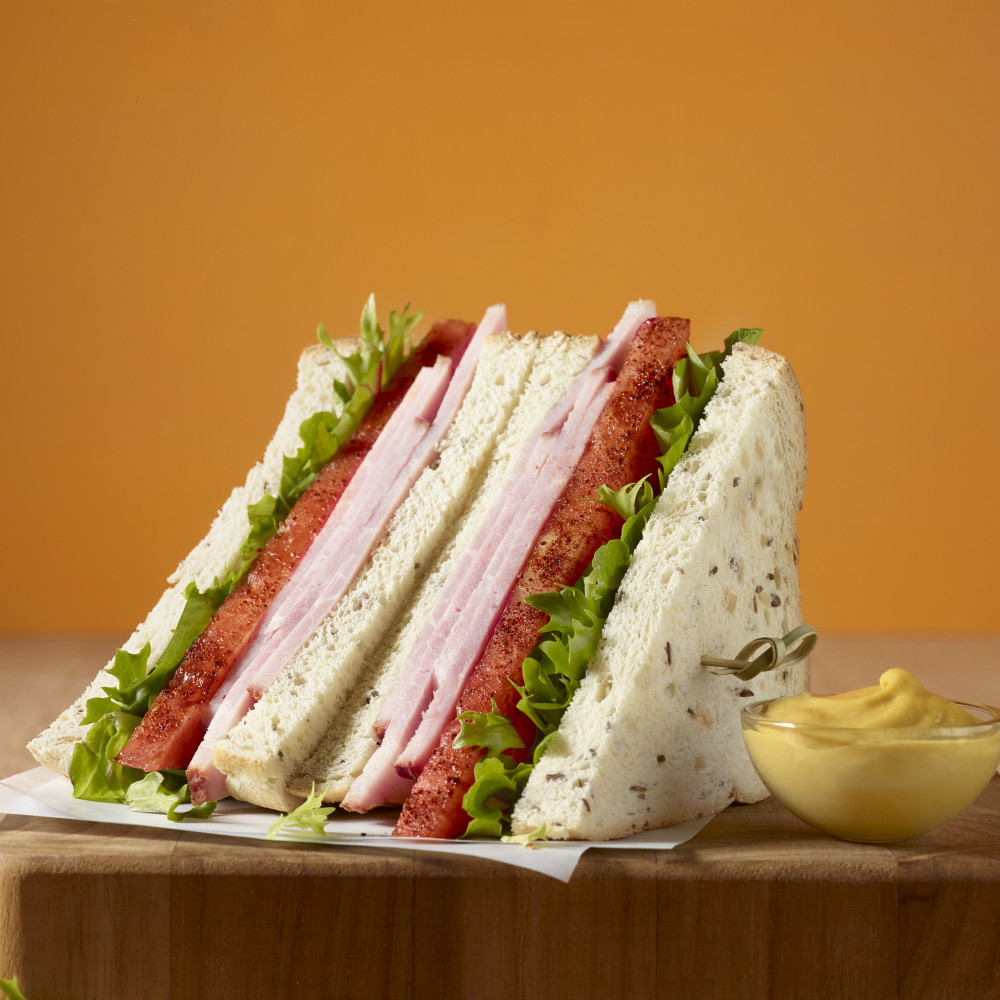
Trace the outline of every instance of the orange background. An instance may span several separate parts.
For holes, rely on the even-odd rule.
[[[321,319],[334,335],[352,335],[363,299],[374,289],[383,312],[409,300],[429,315],[477,318],[491,301],[507,301],[513,327],[606,332],[630,298],[654,297],[663,312],[692,317],[695,347],[711,349],[736,325],[763,325],[766,345],[790,357],[803,387],[809,424],[810,475],[800,527],[805,616],[826,631],[995,631],[997,452],[996,379],[1000,145],[997,128],[1000,9],[994,3],[812,3],[596,4],[100,2],[3,4],[0,8],[0,327],[3,337],[2,631],[126,631],[145,615],[177,561],[202,535],[219,504],[263,450],[294,381],[295,359]]]

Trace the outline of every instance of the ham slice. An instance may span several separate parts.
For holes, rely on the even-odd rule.
[[[271,608],[253,647],[247,652],[247,686],[256,699],[266,690],[282,665],[295,654],[344,593],[365,563],[400,502],[424,469],[437,457],[438,449],[468,389],[474,373],[476,356],[483,339],[507,326],[505,308],[495,305],[488,310],[452,379],[450,367],[442,369],[424,396],[413,396],[412,408],[401,414],[402,405],[345,492],[344,501],[310,549],[294,579],[294,587],[287,588]]]
[[[571,472],[574,454],[569,454],[559,469],[547,463],[537,470],[552,474],[543,484],[533,473],[520,476],[520,480],[506,485],[503,501],[484,518],[484,530],[467,552],[469,557],[454,570],[464,581],[450,602],[440,600],[407,665],[407,684],[399,708],[388,724],[383,740],[359,777],[353,783],[341,806],[350,811],[364,811],[382,804],[402,802],[417,770],[436,745],[437,737],[454,709],[454,699],[448,700],[448,691],[459,692],[469,670],[478,660],[523,561],[523,550],[532,546],[554,500]],[[590,401],[590,418],[601,410],[609,394],[603,390]],[[579,459],[587,439],[576,436],[575,459]],[[421,755],[421,741],[429,745],[425,755]],[[537,496],[528,494],[533,485]],[[521,535],[520,543],[510,535]]]
[[[244,580],[230,594],[186,654],[166,687],[160,692],[117,761],[146,771],[187,768],[212,714],[209,702],[216,697],[258,629],[268,607],[283,587],[331,513],[422,366],[432,363],[439,353],[458,361],[475,329],[471,324],[451,320],[436,322],[413,355],[405,362],[390,385],[378,394],[354,435],[330,460],[294,506],[275,535],[268,541]]]
[[[358,571],[363,567],[395,508],[392,496],[393,475],[404,474],[398,484],[404,497],[418,471],[407,481],[406,471],[414,452],[446,390],[452,371],[451,361],[440,355],[433,367],[422,369],[357,473],[291,579],[271,605],[260,628],[232,676],[223,697],[210,706],[212,714],[205,736],[186,769],[193,803],[215,800],[225,794],[225,779],[210,762],[215,744],[244,717],[283,665],[299,649],[349,587]],[[399,449],[399,462],[392,462],[392,445]]]
[[[367,561],[396,510],[422,471],[432,462],[472,380],[479,347],[486,337],[507,327],[504,306],[492,306],[486,313],[453,374],[451,362],[441,356],[433,368],[423,369],[345,491],[342,500],[309,549],[291,580],[271,605],[260,628],[225,690],[210,707],[208,729],[187,770],[193,802],[209,801],[225,795],[225,778],[210,761],[216,743],[243,718],[287,661],[297,652],[347,591]]]
[[[556,467],[544,466],[544,489],[536,487],[529,506],[518,517],[502,544],[495,549],[502,557],[491,559],[465,603],[465,613],[475,608],[478,630],[467,629],[463,621],[456,620],[448,637],[447,656],[439,656],[433,667],[433,696],[416,729],[395,763],[397,773],[412,778],[416,777],[437,745],[441,732],[453,716],[458,697],[474,666],[479,660],[524,563],[526,554],[533,550],[542,529],[582,455],[594,423],[610,397],[613,386],[609,384],[591,400],[585,411],[581,429],[572,437],[569,450],[562,453]]]
[[[451,361],[440,356],[433,369],[423,369],[345,492],[343,500],[318,535],[291,582],[272,605],[257,636],[246,655],[247,685],[258,697],[266,689],[282,664],[298,650],[344,593],[369,556],[400,501],[431,457],[427,447],[420,449],[452,374]]]
[[[601,415],[583,458],[572,476],[510,596],[484,652],[457,702],[457,711],[489,712],[495,702],[498,711],[512,719],[525,744],[525,750],[511,754],[519,761],[527,758],[536,732],[530,720],[515,709],[519,697],[511,682],[522,684],[521,665],[534,648],[548,616],[524,603],[526,595],[551,590],[579,579],[601,544],[618,534],[622,521],[617,514],[591,500],[600,484],[617,489],[657,469],[658,448],[648,420],[654,409],[673,403],[669,377],[673,364],[684,355],[688,332],[687,320],[657,319],[643,325],[616,382],[614,395]],[[473,781],[479,749],[452,747],[461,726],[452,713],[434,751],[410,791],[395,830],[395,835],[447,838],[461,835],[469,821],[460,802]]]
[[[453,716],[455,704],[467,678],[480,657],[520,571],[586,447],[592,431],[614,388],[608,383],[622,363],[641,324],[656,314],[651,302],[632,303],[608,339],[525,447],[526,461],[520,462],[504,487],[504,499],[488,515],[452,575],[456,582],[447,584],[388,699],[375,728],[382,730],[382,742],[341,802],[344,809],[360,812],[399,799],[402,788],[399,778],[413,778],[438,743],[441,731]]]
[[[398,718],[404,712],[411,721],[425,709],[429,683],[441,673],[440,655],[446,651],[452,663],[477,655],[446,645],[466,609],[489,594],[494,602],[507,596],[496,589],[512,582],[520,565],[514,567],[513,573],[500,571],[500,561],[505,554],[513,561],[528,542],[523,537],[519,547],[515,532],[530,535],[544,518],[550,497],[558,496],[561,479],[567,478],[572,455],[564,455],[549,463],[562,426],[554,423],[550,415],[527,443],[503,489],[503,496],[484,518],[483,523],[446,582],[428,622],[379,716],[375,729],[382,734],[395,716],[398,729],[408,724]],[[593,415],[584,412],[595,397],[603,399],[606,373],[602,370],[587,380],[578,395],[579,408],[575,440],[566,442],[578,459],[586,439],[581,440]],[[569,418],[569,408],[560,405],[558,416]],[[473,641],[469,629],[462,630],[465,642]],[[481,632],[487,625],[481,618],[476,620]]]

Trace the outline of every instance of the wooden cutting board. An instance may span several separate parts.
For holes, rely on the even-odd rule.
[[[673,851],[590,851],[568,884],[496,863],[398,851],[323,848],[20,817],[0,820],[0,977],[16,973],[29,1000],[312,997],[435,998],[694,998],[1000,998],[1000,777],[976,804],[950,824],[901,846],[878,846],[841,843],[811,830],[771,801],[727,810],[686,845]]]

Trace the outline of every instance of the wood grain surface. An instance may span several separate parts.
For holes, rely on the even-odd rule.
[[[502,865],[398,850],[324,849],[58,820],[9,817],[0,820],[0,977],[17,974],[29,1000],[210,997],[252,999],[267,997],[502,997],[943,998],[1000,998],[1000,777],[976,804],[945,826],[899,846],[845,844],[814,831],[770,801],[726,810],[685,847],[668,851],[590,851],[568,884]],[[903,662],[948,694],[997,702],[997,640],[831,639],[822,642],[814,664],[814,687],[835,690],[872,681],[883,667]],[[26,662],[75,688],[50,692],[54,716],[94,672],[77,658],[72,669],[45,660],[68,652],[69,640],[20,640],[15,663],[3,641],[4,712],[13,729],[21,720],[13,704],[44,686],[11,678]],[[31,763],[5,760],[9,772]],[[90,639],[77,648],[90,655]]]

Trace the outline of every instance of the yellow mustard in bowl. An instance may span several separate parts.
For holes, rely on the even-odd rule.
[[[750,758],[766,787],[793,815],[822,830],[849,841],[890,842],[908,839],[944,823],[972,803],[986,787],[1000,762],[1000,711],[991,707],[952,702],[927,690],[910,672],[896,667],[883,673],[878,685],[836,695],[803,694],[755,704],[742,711],[743,735]]]

